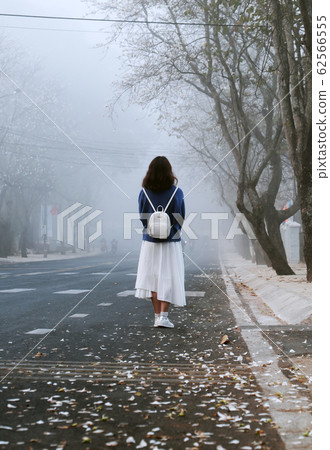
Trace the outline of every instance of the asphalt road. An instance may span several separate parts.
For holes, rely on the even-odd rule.
[[[102,256],[66,260],[0,265],[0,382],[0,448],[80,448],[101,449],[111,447],[123,448],[186,449],[201,448],[282,449],[284,445],[268,409],[257,381],[251,371],[251,357],[232,313],[219,270],[216,254],[210,253],[204,258],[197,254],[191,256],[197,266],[186,257],[186,277],[187,307],[170,309],[170,317],[176,326],[173,330],[154,328],[152,305],[145,300],[135,299],[133,295],[138,254],[134,253],[128,255]],[[219,342],[225,333],[231,339],[226,345]],[[271,330],[281,338],[281,330]],[[217,286],[210,280],[217,276]]]

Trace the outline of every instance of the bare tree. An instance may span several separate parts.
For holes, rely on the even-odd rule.
[[[22,257],[26,257],[31,215],[40,205],[43,199],[47,197],[54,184],[54,172],[52,162],[42,158],[43,148],[34,144],[29,135],[37,131],[41,133],[46,131],[39,112],[22,94],[20,90],[1,73],[0,82],[1,93],[0,100],[0,227],[0,255],[7,257],[12,251],[15,238],[19,238]],[[4,73],[10,73],[12,77],[22,79],[21,86],[39,92],[38,102],[45,104],[52,96],[51,103],[54,103],[54,91],[48,89],[44,91],[40,90],[41,82],[37,77],[38,67],[31,63],[27,63],[23,56],[19,53],[14,45],[1,36],[0,45],[2,49],[0,61],[0,66]],[[37,84],[39,89],[35,89]]]
[[[175,129],[180,137],[185,141],[188,147],[210,171],[215,174],[221,199],[234,217],[237,211],[235,194],[238,188],[240,174],[239,169],[225,142],[217,125],[214,113],[203,106],[203,99],[199,98],[198,104],[193,107],[193,99],[182,107],[181,118],[177,115]],[[282,135],[279,141],[277,149],[278,158],[272,167],[271,163],[262,166],[264,150],[256,140],[249,152],[248,164],[245,169],[245,177],[248,183],[253,185],[256,176],[258,180],[256,187],[258,202],[263,205],[264,218],[270,238],[275,241],[285,254],[279,228],[281,222],[287,218],[287,214],[283,216],[283,205],[288,201],[288,194],[291,198],[296,198],[294,181],[292,173],[292,168],[286,152],[285,140]],[[297,211],[297,201],[293,209]],[[277,180],[275,185],[274,178]]]
[[[264,61],[272,57],[268,43],[270,39],[264,28],[254,23],[251,27],[237,25],[243,16],[251,15],[253,11],[248,12],[251,1],[233,2],[235,7],[227,2],[211,2],[207,0],[194,0],[179,2],[174,0],[152,1],[141,0],[133,2],[96,2],[104,12],[117,12],[119,17],[131,20],[145,21],[145,25],[134,26],[124,35],[127,52],[127,74],[121,85],[122,92],[129,93],[134,100],[142,104],[153,102],[166,114],[166,103],[173,95],[180,96],[183,86],[187,86],[211,100],[216,115],[218,127],[230,150],[239,172],[237,206],[250,222],[261,245],[270,259],[277,274],[293,274],[287,262],[279,229],[279,224],[298,209],[297,200],[287,211],[277,211],[274,205],[282,177],[282,164],[279,149],[282,137],[282,123],[274,108],[276,101],[276,72],[265,70]],[[272,174],[266,191],[260,190],[260,181],[264,171]],[[156,18],[165,24],[153,24]],[[199,24],[195,26],[186,25],[189,21]],[[255,161],[253,171],[251,164]]]

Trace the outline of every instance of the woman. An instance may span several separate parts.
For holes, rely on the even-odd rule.
[[[173,323],[167,318],[170,304],[183,307],[186,303],[184,285],[184,267],[181,243],[181,228],[185,213],[184,197],[181,189],[175,186],[178,180],[173,174],[171,164],[165,156],[159,156],[152,160],[142,183],[142,189],[139,196],[139,210],[144,229],[135,288],[136,290],[135,297],[152,299],[155,315],[154,327],[161,327],[174,328]],[[149,235],[147,229],[148,216],[154,212],[151,202],[156,210],[159,204],[165,208],[174,193],[166,211],[170,218],[171,230],[167,239],[156,239]]]

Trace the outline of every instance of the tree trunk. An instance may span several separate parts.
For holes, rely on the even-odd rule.
[[[263,224],[252,224],[254,229],[255,234],[261,246],[270,260],[272,267],[276,271],[277,275],[294,275],[294,271],[292,269],[289,265],[286,259],[273,241],[268,235]]]
[[[308,142],[302,156],[302,171],[300,179],[298,182],[298,190],[301,200],[301,214],[302,226],[304,237],[304,257],[307,270],[307,281],[312,282],[312,150],[312,133],[310,129],[308,136]]]
[[[4,222],[0,222],[0,257],[4,257],[6,258],[10,253],[12,242],[12,235],[10,227],[8,221],[2,221]]]
[[[280,224],[278,218],[278,213],[275,208],[271,207],[266,208],[265,215],[265,219],[267,227],[267,232],[270,238],[274,245],[275,245],[285,261],[288,262],[280,230]]]
[[[21,233],[20,244],[21,256],[25,258],[27,257],[27,238],[28,228],[25,226],[22,231]]]
[[[252,205],[252,212],[248,210],[244,203],[244,184],[239,184],[237,204],[239,211],[243,213],[252,226],[256,237],[262,248],[271,262],[271,265],[278,275],[294,275],[293,271],[289,265],[285,256],[278,246],[267,233],[265,225],[265,212],[260,200],[255,190],[249,188],[249,198]],[[279,228],[279,223],[277,218],[277,223]],[[281,240],[280,234],[279,236]]]
[[[273,43],[278,65],[279,77],[280,105],[284,130],[297,183],[299,197],[304,238],[304,255],[307,268],[307,281],[312,281],[312,196],[312,111],[311,106],[312,90],[310,70],[312,66],[311,55],[312,44],[311,39],[311,5],[302,0],[299,3],[306,33],[303,40],[299,44],[305,44],[307,50],[303,55],[304,65],[300,65],[294,50],[298,49],[295,35],[291,32],[293,24],[293,12],[296,5],[292,1],[282,3],[278,0],[271,0],[271,8],[273,23]]]

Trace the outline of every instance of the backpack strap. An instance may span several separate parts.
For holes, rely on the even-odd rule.
[[[145,195],[152,207],[154,211],[155,213],[156,211],[156,210],[148,195],[147,194],[145,189],[143,187],[143,191]]]
[[[178,186],[177,186],[168,202],[164,210],[165,213],[170,204],[178,189]],[[142,188],[144,193],[146,196],[146,197],[151,205],[154,211],[155,213],[156,211],[156,210],[147,193],[145,189],[143,188]]]
[[[166,206],[164,210],[165,213],[170,204],[178,189],[178,186],[177,186],[172,195]]]

